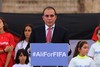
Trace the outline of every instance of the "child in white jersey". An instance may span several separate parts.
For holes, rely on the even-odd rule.
[[[31,67],[30,61],[31,63],[30,56],[30,44],[28,44],[29,42],[30,34],[31,36],[33,26],[30,24],[25,24],[25,26],[23,28],[21,38],[20,36],[20,41],[18,43],[15,48],[15,55],[14,60],[16,58],[16,54],[19,49],[23,49],[27,50],[27,51],[29,55],[29,63]]]
[[[95,63],[94,62],[90,57],[86,56],[86,55],[88,51],[89,47],[87,42],[82,40],[83,41],[80,41],[78,42],[74,52],[74,56],[73,54],[74,59],[73,57],[70,62],[68,67],[95,67]]]
[[[30,67],[28,64],[29,60],[27,51],[24,49],[19,49],[17,53],[15,61],[17,63],[12,66],[14,67]]]
[[[22,32],[22,36],[21,34],[20,40],[16,46],[15,49],[15,57],[13,58],[16,58],[16,54],[19,49],[24,49],[28,51],[29,53],[29,49],[30,45],[28,44],[29,40],[32,30],[32,25],[30,24],[26,24],[23,29]]]
[[[100,67],[100,28],[98,28],[96,32],[96,33],[98,40],[93,44],[92,45],[88,53],[88,57],[89,56],[94,59],[96,67]]]

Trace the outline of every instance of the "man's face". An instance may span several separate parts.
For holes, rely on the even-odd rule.
[[[56,18],[57,18],[53,9],[47,9],[44,11],[44,15],[42,17],[46,25],[50,27],[54,24],[55,24]]]

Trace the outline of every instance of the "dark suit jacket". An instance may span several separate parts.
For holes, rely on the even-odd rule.
[[[54,43],[69,43],[68,36],[68,31],[65,29],[61,27],[55,25],[55,27],[53,33],[52,39],[51,42]],[[39,26],[41,27],[34,28],[31,35],[30,39],[30,43],[46,43],[46,37],[45,26]],[[41,66],[44,67],[57,67],[55,66]],[[40,67],[38,66],[33,66],[36,67]],[[63,66],[58,66],[61,67]]]
[[[69,43],[68,36],[68,31],[65,29],[61,27],[55,25],[55,27],[53,33],[52,39],[51,42],[54,43]],[[34,29],[33,29],[30,40],[30,43],[46,43],[46,39],[45,26],[41,26],[39,27],[38,27]]]

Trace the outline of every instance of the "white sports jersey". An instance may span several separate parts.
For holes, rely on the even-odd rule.
[[[17,51],[20,49],[25,49],[27,47],[28,43],[26,40],[23,40],[21,41],[16,45],[15,50],[15,57],[13,58],[16,58]],[[29,55],[29,65],[31,65],[30,62],[31,62],[30,57]]]
[[[90,56],[94,58],[95,63],[96,67],[100,67],[100,42],[98,41],[94,43],[91,47],[88,53],[88,56]]]
[[[91,58],[86,56],[82,57],[78,55],[78,56],[75,57],[71,59],[71,60],[68,67],[95,67],[95,63],[94,62]]]
[[[16,54],[19,49],[25,49],[27,47],[28,43],[28,42],[25,41],[27,40],[22,40],[24,41],[21,41],[16,45],[15,50],[15,56],[16,58]]]

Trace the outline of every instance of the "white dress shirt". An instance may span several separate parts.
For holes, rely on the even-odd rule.
[[[47,37],[48,29],[49,27],[45,24],[45,27],[46,35]],[[52,32],[51,37],[52,38],[55,26],[55,24],[50,28],[52,28]]]

